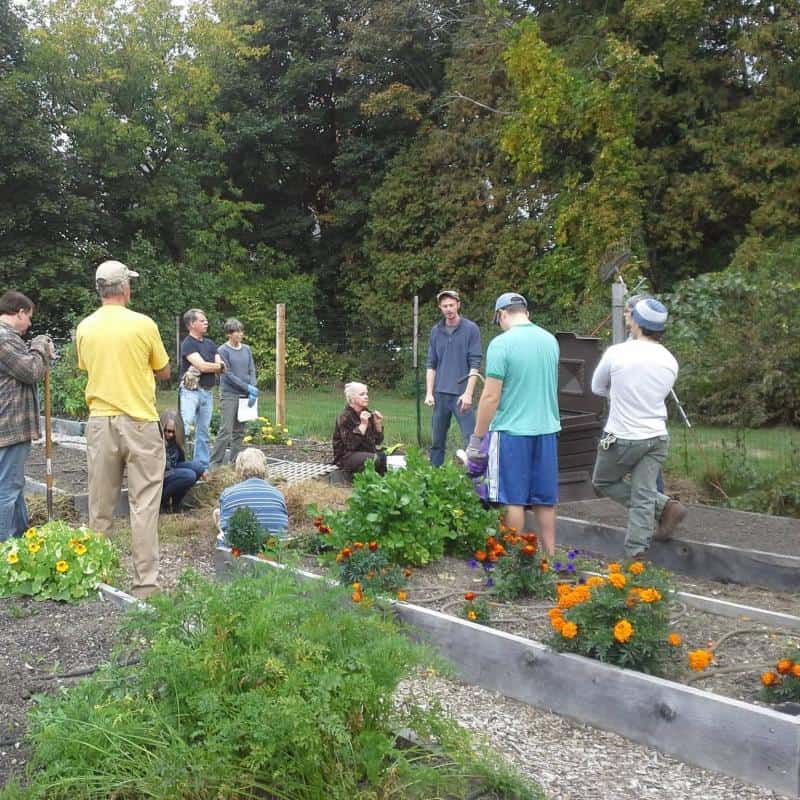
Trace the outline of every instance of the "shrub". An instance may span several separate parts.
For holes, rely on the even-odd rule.
[[[620,666],[653,674],[663,674],[669,657],[673,654],[670,642],[668,596],[671,589],[665,573],[641,562],[632,562],[624,572],[618,564],[610,564],[606,577],[592,576],[583,583],[574,584],[562,583],[557,586],[558,604],[548,612],[555,632],[549,643],[557,650],[576,653]]]
[[[248,507],[240,507],[235,510],[230,519],[225,534],[225,541],[232,551],[248,555],[253,555],[260,552],[270,534],[262,528],[254,512]]]
[[[401,588],[404,582],[403,573],[397,565],[391,563],[377,541],[365,542],[357,541],[349,544],[342,548],[337,555],[336,560],[339,581],[344,587],[357,583],[365,593],[377,593],[394,592]]]
[[[53,364],[50,383],[51,387],[51,407],[54,414],[60,416],[83,419],[88,413],[85,397],[85,392],[88,374],[78,368],[75,343],[71,340],[60,349],[58,358]]]
[[[488,602],[481,598],[474,592],[469,591],[464,594],[465,602],[461,612],[461,616],[469,621],[489,626],[491,623],[491,611]]]
[[[259,445],[271,444],[292,445],[292,440],[289,436],[288,428],[277,425],[277,423],[273,426],[269,418],[261,416],[256,419],[245,423],[243,441],[246,444]]]
[[[800,650],[795,649],[789,652],[775,664],[775,669],[765,672],[761,676],[762,687],[761,694],[765,702],[774,703],[791,701],[800,703]]]
[[[383,477],[376,474],[371,460],[366,463],[364,471],[354,477],[352,493],[346,511],[327,514],[326,521],[333,532],[334,544],[340,548],[348,541],[377,540],[392,561],[415,564],[424,564],[442,557],[447,546],[459,545],[473,550],[496,528],[498,512],[483,508],[468,478],[453,463],[434,468],[417,449],[408,452],[406,469],[389,472]]]
[[[92,532],[83,527],[74,528],[62,521],[54,521],[37,528],[30,528],[22,538],[12,538],[0,543],[0,596],[31,596],[37,599],[72,601],[86,597],[101,583],[111,581],[118,570],[119,561],[116,549],[106,537]]]
[[[553,599],[555,594],[556,577],[547,558],[538,554],[538,541],[535,533],[528,533],[519,535],[501,525],[502,543],[495,536],[487,537],[485,550],[476,551],[475,557],[491,574],[488,585],[493,586],[497,595],[504,600],[526,597]]]
[[[131,612],[126,621],[131,650],[139,663],[126,667],[113,665],[61,695],[42,698],[31,714],[30,737],[33,748],[24,789],[13,780],[0,793],[2,800],[83,800],[118,797],[160,800],[277,797],[295,800],[408,800],[486,795],[511,800],[543,798],[541,793],[493,762],[478,756],[468,734],[432,712],[392,702],[398,683],[429,657],[402,634],[393,622],[346,602],[321,585],[301,584],[287,573],[275,572],[214,585],[192,575],[184,576],[174,595],[153,598],[147,610]],[[396,731],[404,729],[423,742],[432,737],[442,749],[436,757],[397,741]]]

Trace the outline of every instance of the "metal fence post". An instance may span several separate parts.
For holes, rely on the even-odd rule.
[[[275,422],[277,426],[285,427],[286,423],[285,378],[285,349],[286,329],[285,304],[281,303],[276,305],[276,342],[275,351],[276,355],[275,370]]]

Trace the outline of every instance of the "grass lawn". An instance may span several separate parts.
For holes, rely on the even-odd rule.
[[[700,481],[711,469],[736,469],[745,464],[758,473],[773,473],[800,468],[800,429],[788,427],[761,429],[747,429],[699,426],[688,430],[677,420],[670,423],[671,444],[665,470],[672,476]],[[327,441],[331,436],[335,418],[344,406],[343,394],[338,390],[320,388],[289,392],[286,399],[287,423],[291,436]],[[386,443],[417,444],[416,400],[404,397],[377,388],[370,395],[370,406],[381,411],[386,419]],[[423,447],[430,446],[431,409],[421,404],[421,430]],[[261,415],[273,418],[275,409],[274,395],[264,392],[259,399],[259,410]],[[159,410],[177,405],[177,394],[174,389],[158,392]],[[457,425],[451,424],[449,446],[453,451],[461,445]]]

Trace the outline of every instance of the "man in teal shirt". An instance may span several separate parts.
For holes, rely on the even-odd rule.
[[[504,331],[489,344],[486,360],[486,383],[478,407],[476,425],[466,454],[472,462],[485,462],[489,501],[506,505],[505,523],[520,532],[524,530],[525,507],[532,507],[537,517],[538,534],[544,550],[551,555],[555,547],[556,505],[558,501],[558,433],[561,429],[558,407],[558,374],[559,346],[554,336],[530,321],[526,299],[518,293],[506,292],[495,303],[495,321]],[[480,446],[487,430],[490,434],[488,453]]]

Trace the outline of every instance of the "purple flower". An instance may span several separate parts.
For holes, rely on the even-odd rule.
[[[570,550],[568,553],[568,559],[572,560],[578,556],[578,551],[576,550]]]
[[[493,571],[495,568],[494,564],[493,564],[489,562],[484,562],[484,569],[487,573]]]
[[[567,566],[567,571],[573,573],[571,572],[575,572],[575,565],[571,563],[570,562]]]
[[[563,565],[561,561],[558,561],[554,562],[553,567],[556,571],[560,571],[563,569]]]
[[[475,558],[471,558],[468,562],[468,566],[472,569],[474,569],[478,567],[479,563]]]
[[[586,579],[584,576],[580,576],[578,580],[579,585],[580,584],[584,584],[586,583]]]
[[[485,583],[486,587],[490,588],[494,586],[494,581],[492,577],[488,577]]]

